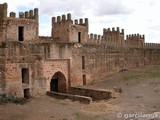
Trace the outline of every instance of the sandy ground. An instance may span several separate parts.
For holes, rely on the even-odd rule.
[[[91,88],[112,90],[114,87],[122,89],[122,93],[118,95],[119,97],[115,99],[111,99],[110,101],[96,101],[89,105],[82,104],[78,102],[73,102],[69,100],[61,100],[55,99],[51,97],[45,96],[41,96],[34,98],[30,99],[28,103],[21,105],[12,104],[0,105],[0,120],[126,120],[131,120],[133,116],[127,119],[127,115],[138,114],[151,114],[155,112],[160,112],[160,66],[145,66],[145,67],[133,69],[117,73],[113,75],[107,76],[101,80],[90,83],[90,85],[84,86]],[[140,120],[149,120],[149,118],[145,117],[143,118],[137,118]],[[119,118],[117,118],[117,114],[120,115]]]

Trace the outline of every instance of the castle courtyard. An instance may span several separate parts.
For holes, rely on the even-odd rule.
[[[63,100],[56,99],[48,96],[44,95],[30,99],[26,104],[22,105],[14,104],[10,103],[8,104],[0,105],[0,119],[3,120],[32,120],[124,120],[124,118],[118,119],[117,117],[117,113],[127,114],[142,113],[151,114],[160,111],[160,98],[159,94],[160,90],[160,65],[152,65],[148,66],[122,71],[113,75],[110,75],[105,77],[99,81],[93,82],[88,85],[83,87],[88,87],[98,89],[108,89],[112,90],[115,87],[122,89],[122,93],[118,94],[115,99],[96,101],[88,105],[77,102],[77,101],[73,102],[67,99]],[[149,120],[143,118],[138,120]],[[128,118],[127,120],[131,119]]]

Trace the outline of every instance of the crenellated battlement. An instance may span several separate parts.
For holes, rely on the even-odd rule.
[[[76,20],[74,20],[74,24],[76,25],[80,25],[88,27],[88,18],[82,19],[83,18],[79,19],[79,22],[76,18]]]
[[[7,11],[8,7],[7,3],[3,3],[5,4],[0,4],[0,42],[4,41],[4,40],[21,41],[37,40],[38,36],[39,29],[38,22],[38,8],[33,9],[35,10],[31,10],[24,12],[19,12],[19,17],[16,18],[16,13],[12,11],[7,18]]]
[[[103,36],[91,33],[92,34],[89,34],[88,44],[92,43],[95,44],[100,44],[102,42]]]
[[[24,12],[19,12],[19,18],[31,19],[35,19],[38,20],[38,8],[33,9],[35,10],[31,10]],[[16,13],[14,12],[10,12],[10,17],[12,18],[16,18]]]
[[[156,48],[160,49],[160,44],[158,43],[145,43],[145,48],[155,48],[158,49]]]
[[[19,12],[19,18],[34,19],[38,20],[38,8],[33,9],[35,10],[31,10],[24,12]],[[6,3],[2,4],[0,4],[0,19],[2,19],[7,18],[7,14],[8,4]],[[16,18],[16,13],[12,11],[12,13],[11,11],[9,17],[12,18]]]
[[[52,25],[58,25],[56,24],[60,25],[60,23],[69,23],[73,25],[79,25],[88,27],[88,18],[82,19],[82,18],[78,20],[76,20],[78,19],[74,20],[74,23],[71,17],[71,14],[69,13],[66,15],[63,14],[62,16],[52,17]]]
[[[126,35],[126,39],[145,39],[145,35],[135,34],[128,34],[130,35]]]
[[[103,29],[103,33],[106,33],[108,35],[113,35],[117,34],[120,35],[118,34],[124,35],[124,29],[121,29],[121,32],[119,27],[115,28],[113,26],[112,30],[111,28],[104,29],[106,28]]]
[[[146,45],[144,45],[145,41],[145,36],[144,35],[136,34],[128,34],[130,35],[126,35],[126,38],[125,43],[126,47],[133,47],[138,48],[142,48]]]
[[[104,42],[106,41],[111,42],[122,42],[123,39],[124,41],[124,29],[119,30],[121,29],[118,27],[116,29],[113,27],[112,29],[108,28],[106,29],[104,28],[103,30]]]
[[[103,35],[93,34],[92,32],[89,36],[88,33],[89,23],[88,18],[82,19],[83,18],[72,20],[71,12],[67,14],[64,14],[60,16],[52,17],[52,38],[60,41],[65,43],[68,42],[80,42],[95,43],[100,44],[113,45],[117,46],[122,45],[120,46],[126,45],[135,47],[136,46],[142,47],[143,46],[154,46],[149,43],[146,43],[145,45],[145,35],[140,35],[139,33],[126,35],[126,40],[124,40],[124,29],[120,29],[120,27],[104,28],[103,31]],[[38,22],[38,8],[33,9],[35,10],[31,10],[23,12],[19,12],[19,18],[23,18],[21,19],[13,19],[11,18],[16,18],[16,13],[14,12],[10,12],[8,19],[12,20],[13,25],[14,23],[22,25],[23,24],[24,26],[27,22],[27,25],[33,24],[37,24],[34,20],[35,18]],[[3,18],[7,18],[7,10],[8,6],[7,3],[2,3],[4,4],[0,4],[0,20],[1,22]],[[2,24],[0,24],[0,31],[2,35]],[[36,35],[38,35],[38,31],[36,31]],[[33,20],[31,23],[31,19]],[[158,46],[157,43],[156,46]],[[29,20],[29,24],[28,22]]]
[[[52,17],[52,24],[54,24],[62,22],[68,22],[68,21],[73,23],[72,19],[71,18],[71,14],[69,13],[68,12],[67,16],[63,14],[62,16]]]
[[[52,37],[56,39],[60,39],[59,42],[67,43],[70,42],[87,42],[88,36],[88,18],[83,19],[79,19],[79,22],[78,20],[74,20],[74,23],[71,17],[71,14],[69,13],[66,15],[63,14],[62,16],[52,17]]]
[[[112,29],[110,28],[105,29],[104,27],[103,32],[103,38],[102,43],[107,45],[116,46],[123,46],[124,44],[124,29],[119,30],[121,29],[119,27],[115,28],[113,27]]]

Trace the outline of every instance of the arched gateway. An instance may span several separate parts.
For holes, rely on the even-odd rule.
[[[63,73],[59,72],[57,72],[52,76],[50,84],[50,91],[57,92],[66,93],[67,88],[66,79]]]

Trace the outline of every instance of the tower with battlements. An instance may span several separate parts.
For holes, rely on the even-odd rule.
[[[124,29],[121,30],[121,32],[119,27],[115,28],[117,29],[113,28],[112,27],[112,31],[110,28],[106,29],[104,27],[103,32],[103,43],[108,44],[106,45],[120,46],[124,46]]]
[[[11,12],[9,15],[9,18],[7,15],[7,3],[3,3],[5,4],[1,4],[0,7],[1,12],[0,13],[0,31],[1,41],[7,40],[8,41],[24,41],[37,40],[38,38],[39,25],[38,16],[38,10],[36,7],[34,10],[30,10],[25,12],[19,12],[19,17],[16,17],[16,13],[15,12]]]
[[[130,46],[140,48],[144,48],[145,38],[145,36],[144,35],[136,34],[129,34],[131,35],[126,35],[126,39],[125,43],[126,41],[126,46],[129,46],[132,47]]]
[[[71,14],[69,14],[71,13],[67,14],[67,18],[66,15],[62,15],[62,17],[60,16],[56,17],[52,17],[52,38],[54,38],[54,39],[58,41],[56,42],[65,43],[85,43],[87,41],[88,37],[88,21],[87,17],[83,22],[83,19],[73,21],[71,18]]]

